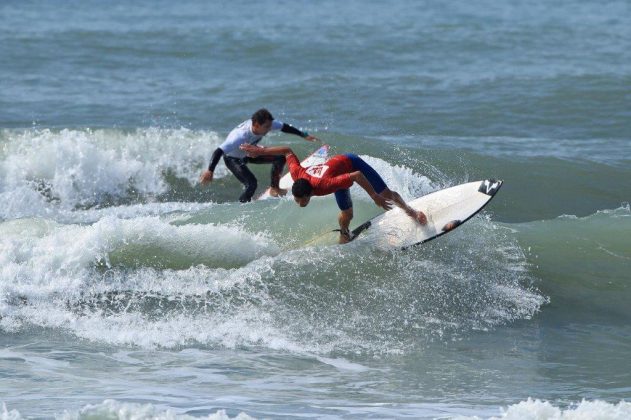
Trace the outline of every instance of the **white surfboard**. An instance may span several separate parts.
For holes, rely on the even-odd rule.
[[[400,209],[396,208],[377,216],[354,229],[351,234],[353,240],[360,234],[368,229],[376,234],[377,240],[390,247],[404,248],[423,243],[438,237],[456,228],[477,214],[494,196],[503,184],[501,180],[486,179],[486,180],[466,183],[434,192],[416,199],[408,203],[412,208],[423,211],[427,217],[428,223],[423,226],[413,220]]]
[[[301,166],[306,168],[307,167],[315,165],[322,164],[328,159],[329,145],[324,144],[315,151],[301,162]],[[284,189],[290,190],[294,182],[289,172],[288,172],[279,180],[279,188]],[[268,187],[263,194],[256,199],[258,200],[272,198]]]

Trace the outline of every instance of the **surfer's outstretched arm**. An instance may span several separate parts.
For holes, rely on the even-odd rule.
[[[214,152],[207,170],[202,173],[200,177],[200,182],[203,186],[209,183],[213,180],[214,172],[215,168],[220,159],[224,155],[224,151],[218,147]]]
[[[308,141],[313,142],[317,141],[321,143],[321,140],[314,136],[306,132],[307,131],[304,132],[288,124],[284,123],[283,124],[281,130],[282,132],[290,134],[293,134],[303,138]]]
[[[240,145],[240,149],[246,152],[247,155],[251,157],[264,156],[285,155],[289,154],[293,154],[292,148],[285,146],[279,146],[265,147],[252,145],[248,144]]]

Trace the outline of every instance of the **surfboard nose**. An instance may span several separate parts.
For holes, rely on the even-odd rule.
[[[485,194],[490,196],[494,196],[501,186],[502,186],[503,182],[502,180],[488,179],[483,181],[482,181],[479,187],[478,191]]]

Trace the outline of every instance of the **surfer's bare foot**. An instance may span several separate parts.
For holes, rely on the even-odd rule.
[[[410,217],[422,225],[426,225],[427,223],[427,218],[425,214],[421,211],[416,211],[412,210],[412,211],[406,213],[410,216]]]
[[[461,224],[461,221],[459,220],[454,220],[449,222],[448,222],[442,229],[443,232],[447,232],[452,230]]]
[[[285,189],[270,187],[269,192],[270,196],[274,197],[285,196],[287,192],[287,190]]]
[[[340,235],[338,241],[339,244],[345,244],[351,241],[351,234],[347,227],[346,229],[340,229]]]

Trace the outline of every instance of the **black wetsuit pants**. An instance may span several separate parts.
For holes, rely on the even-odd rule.
[[[285,157],[281,155],[277,156],[262,156],[254,158],[247,157],[242,159],[231,157],[224,155],[224,162],[226,166],[244,186],[246,188],[238,200],[243,203],[250,201],[256,190],[257,186],[257,180],[253,173],[247,168],[247,163],[262,164],[272,164],[271,173],[271,187],[278,188],[281,174],[285,164]]]

